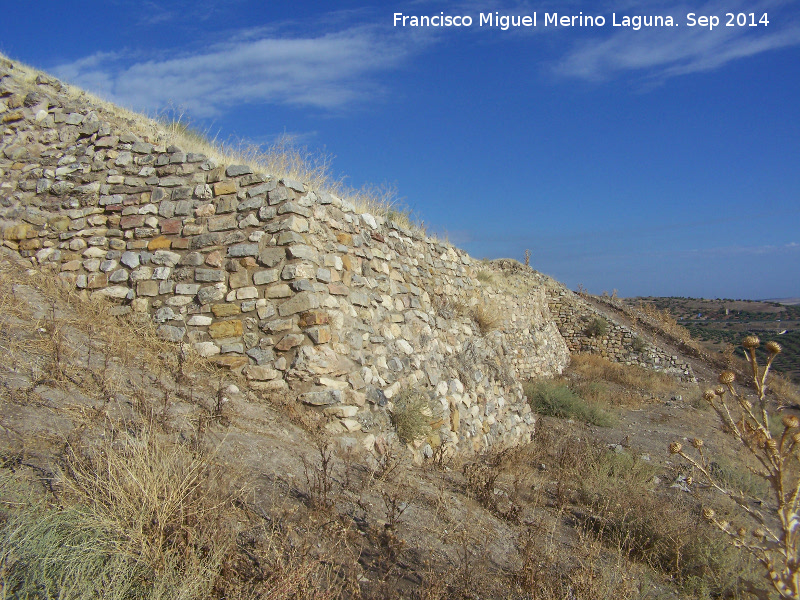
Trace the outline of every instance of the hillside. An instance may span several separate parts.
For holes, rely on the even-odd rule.
[[[708,500],[735,514],[666,449],[675,440],[702,438],[724,480],[760,498],[765,492],[702,398],[699,387],[716,381],[717,364],[660,320],[570,290],[516,260],[479,261],[375,206],[360,206],[298,173],[275,172],[201,148],[156,123],[106,104],[22,65],[4,59],[0,64],[0,230],[0,343],[4,358],[0,370],[0,597],[243,598],[664,598],[767,597],[762,573],[700,519],[700,509]],[[789,385],[779,402],[800,404]]]
[[[736,345],[745,335],[756,334],[764,341],[776,341],[786,349],[785,358],[774,368],[800,383],[800,306],[775,301],[715,300],[670,297],[662,298],[647,297],[627,299],[630,304],[647,303],[661,310],[666,310],[697,339],[712,352],[724,352],[729,345]]]

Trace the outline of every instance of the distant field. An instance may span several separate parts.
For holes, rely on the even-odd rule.
[[[649,303],[662,310],[667,309],[693,336],[711,349],[721,352],[727,344],[738,345],[742,338],[749,334],[758,335],[763,343],[772,340],[779,342],[784,350],[772,367],[800,383],[800,304],[790,304],[791,298],[772,301],[755,301],[724,299],[713,300],[676,297],[642,297],[626,299],[630,304]]]

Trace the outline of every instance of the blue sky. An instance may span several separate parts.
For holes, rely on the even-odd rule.
[[[74,3],[41,3],[35,12],[18,2],[5,5],[0,51],[124,105],[153,115],[175,106],[197,127],[225,140],[239,137],[266,145],[285,132],[308,146],[335,156],[333,167],[354,188],[366,183],[395,185],[404,202],[429,228],[478,257],[523,259],[525,249],[532,251],[531,265],[574,288],[580,284],[595,293],[617,289],[620,295],[670,295],[743,298],[800,297],[800,0],[662,2],[647,0],[537,3],[495,0],[382,2],[120,1]],[[392,24],[397,12],[416,16],[472,16],[470,27],[399,27]],[[537,16],[537,27],[480,27],[481,13]],[[545,14],[604,16],[605,26],[544,26]],[[634,15],[671,16],[676,25],[633,28],[612,25]],[[754,15],[757,26],[726,26],[726,13]],[[689,26],[688,14],[720,17],[718,27]]]

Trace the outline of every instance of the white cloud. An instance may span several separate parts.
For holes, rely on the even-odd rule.
[[[800,244],[796,242],[792,242],[780,245],[738,246],[713,247],[700,249],[691,249],[683,251],[676,251],[675,256],[680,255],[686,257],[698,257],[709,258],[722,257],[745,256],[780,255],[792,253],[800,250]]]
[[[411,53],[420,50],[413,45],[414,40],[382,35],[372,27],[361,26],[316,37],[276,37],[265,34],[256,37],[251,31],[243,41],[217,44],[201,52],[180,54],[168,59],[132,59],[121,53],[98,53],[55,68],[55,73],[66,80],[132,108],[153,111],[169,106],[179,107],[198,117],[217,115],[227,107],[260,102],[337,109],[381,93],[375,75],[400,65]]]
[[[672,15],[678,27],[643,27],[637,31],[627,28],[612,27],[610,12],[604,30],[613,29],[611,36],[580,43],[568,51],[553,67],[556,73],[566,76],[599,81],[610,79],[625,72],[636,71],[656,81],[677,75],[714,70],[734,60],[789,46],[800,45],[800,27],[795,16],[780,13],[781,6],[787,3],[781,0],[763,0],[757,3],[731,2],[708,2],[702,5],[661,8],[651,2],[631,2],[629,8],[622,13],[617,9],[617,22],[621,21],[622,15]],[[764,12],[770,15],[770,25],[754,27],[726,27],[724,14],[729,13],[755,13],[758,20]],[[699,26],[687,27],[686,15],[691,12],[701,15],[718,15],[723,23],[713,31]]]

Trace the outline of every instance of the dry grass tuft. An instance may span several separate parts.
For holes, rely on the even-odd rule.
[[[415,388],[405,388],[394,402],[394,408],[392,414],[392,420],[397,430],[398,436],[405,442],[412,442],[425,439],[432,431],[431,423],[438,421],[441,417],[441,407],[437,401],[432,401],[423,389]]]
[[[667,392],[675,388],[675,379],[667,374],[657,372],[635,365],[626,365],[622,363],[613,362],[601,356],[587,353],[579,353],[572,356],[568,372],[573,377],[580,388],[578,392],[582,395],[592,396],[596,400],[610,405],[621,403],[613,401],[613,396],[621,396],[617,394],[612,394],[610,388],[603,384],[613,383],[624,387],[629,391],[638,391],[641,400],[641,393],[656,394]]]
[[[494,303],[481,302],[480,301],[470,309],[470,315],[473,320],[482,334],[486,335],[502,327],[503,319],[502,313]]]

